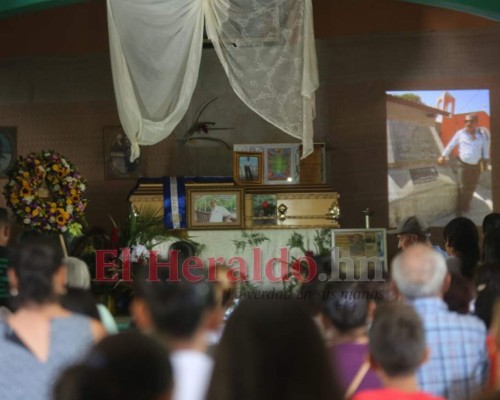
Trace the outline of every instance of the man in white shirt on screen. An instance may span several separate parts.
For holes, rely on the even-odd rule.
[[[459,163],[458,174],[458,190],[457,215],[459,216],[469,211],[472,198],[479,180],[481,169],[481,163],[487,163],[489,159],[489,139],[485,131],[478,128],[478,118],[476,114],[468,114],[465,118],[465,127],[455,133],[453,137],[446,147],[438,162],[441,166],[444,164],[454,148],[458,146]]]

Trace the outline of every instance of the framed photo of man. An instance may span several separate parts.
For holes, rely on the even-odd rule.
[[[9,170],[12,166],[16,160],[17,156],[17,127],[0,127],[0,179],[7,178],[7,174]]]
[[[239,184],[261,184],[263,180],[263,155],[259,152],[233,152],[233,174],[235,182]]]
[[[229,187],[216,187],[199,185],[201,186],[191,186],[187,188],[187,217],[188,229],[239,229],[243,228],[244,222],[244,215],[243,188]]]

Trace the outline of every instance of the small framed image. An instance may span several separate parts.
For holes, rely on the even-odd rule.
[[[386,230],[382,228],[378,229],[332,229],[332,238],[333,250],[332,255],[333,267],[337,267],[337,271],[343,279],[371,280],[378,281],[384,280],[387,271]]]
[[[201,186],[193,186],[187,187],[187,211],[188,217],[187,219],[188,229],[239,229],[243,228],[244,222],[244,213],[243,188],[223,186],[218,187],[205,185]]]
[[[276,211],[277,205],[277,196],[274,194],[252,194],[252,225],[257,226],[273,226],[277,225],[277,215]]]
[[[263,160],[262,153],[258,152],[233,152],[233,173],[235,182],[239,184],[261,184],[263,179]]]
[[[144,159],[140,158],[136,159],[134,162],[130,162],[131,143],[123,130],[121,126],[103,127],[104,135],[104,148],[105,178],[108,179],[135,179],[146,175],[146,163]]]
[[[0,127],[0,179],[8,177],[8,172],[16,160],[17,156],[17,127]]]
[[[300,183],[300,144],[295,143],[278,144],[233,144],[233,152],[261,152],[263,155],[263,184],[268,184],[272,185],[281,184],[296,184]]]
[[[276,145],[267,145],[265,148],[265,184],[296,184],[300,182],[300,146],[292,144],[278,144]]]

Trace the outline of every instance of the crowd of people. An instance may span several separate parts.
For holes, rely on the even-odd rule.
[[[167,269],[159,270],[159,281],[150,281],[140,269],[134,278],[134,295],[130,308],[132,324],[120,333],[107,309],[93,298],[87,264],[75,257],[64,258],[59,241],[42,235],[23,235],[10,247],[8,216],[0,210],[0,267],[0,299],[3,311],[0,320],[0,394],[4,400],[128,400],[250,400],[271,399],[438,400],[500,399],[500,370],[497,366],[500,355],[500,308],[494,307],[500,292],[500,214],[492,213],[484,218],[482,236],[471,221],[464,217],[454,218],[444,229],[444,250],[432,245],[429,228],[417,215],[403,220],[396,231],[400,252],[392,259],[389,278],[386,282],[328,281],[313,280],[302,284],[298,296],[263,296],[235,301],[231,294],[234,287],[222,278],[227,269],[218,271],[217,280],[201,279],[196,283],[169,278]],[[172,245],[182,263],[196,254],[190,242],[180,241]],[[317,259],[320,268],[329,269],[328,261]]]

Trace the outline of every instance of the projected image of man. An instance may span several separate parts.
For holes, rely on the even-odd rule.
[[[458,158],[459,162],[458,169],[458,197],[456,213],[460,216],[470,210],[470,204],[478,183],[481,171],[481,164],[486,165],[489,160],[489,139],[486,133],[478,127],[478,118],[476,114],[470,114],[465,116],[465,127],[455,133],[453,137],[446,147],[438,161],[440,165],[445,164],[448,158],[455,147],[458,147]]]

